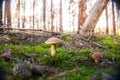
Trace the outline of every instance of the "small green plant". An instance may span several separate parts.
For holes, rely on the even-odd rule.
[[[64,70],[65,69],[69,69],[74,67],[74,64],[69,63],[72,57],[72,56],[66,53],[63,53],[59,52],[58,54],[57,52],[55,56],[47,56],[42,58],[43,64],[44,65],[50,66],[58,68],[58,67]]]
[[[120,55],[118,54],[120,54],[119,50],[112,50],[105,52],[105,56],[108,58],[115,58],[118,59],[116,58],[120,59]]]
[[[88,49],[83,49],[85,50],[80,50],[81,55],[87,57],[91,57],[91,56],[93,52],[92,51]]]
[[[73,37],[71,35],[67,34],[66,35],[62,35],[61,34],[60,39],[69,41],[73,40]]]
[[[92,68],[81,66],[78,70],[77,72],[68,72],[68,76],[66,76],[66,80],[90,80],[90,79],[93,73],[94,74],[95,73],[95,69],[93,68]],[[90,76],[90,74],[91,74],[91,75]]]
[[[107,48],[111,49],[116,48],[116,43],[117,45],[116,39],[115,39],[111,37],[101,37],[101,40],[100,38],[99,43],[106,47]]]
[[[13,38],[10,40],[11,43],[15,45],[20,43],[19,42],[17,39]]]

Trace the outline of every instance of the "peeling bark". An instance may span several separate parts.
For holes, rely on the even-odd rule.
[[[93,7],[91,8],[91,12],[90,13],[84,22],[82,27],[81,28],[83,32],[89,31],[94,29],[99,18],[104,9],[107,7],[107,2],[108,4],[109,0],[97,0]]]

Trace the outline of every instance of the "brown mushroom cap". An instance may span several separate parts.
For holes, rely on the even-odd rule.
[[[53,44],[62,43],[62,40],[58,39],[57,37],[53,37],[51,38],[50,38],[44,43],[49,44]]]
[[[103,53],[99,52],[95,52],[97,53],[92,54],[92,58],[96,60],[99,60],[103,58]]]

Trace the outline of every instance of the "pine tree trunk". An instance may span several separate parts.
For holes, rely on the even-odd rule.
[[[43,27],[46,31],[46,0],[43,0]]]
[[[35,0],[33,2],[33,29],[34,29],[35,17]]]
[[[109,34],[108,20],[108,9],[107,6],[105,12],[106,10],[106,34],[110,35]]]
[[[89,31],[94,29],[99,18],[101,14],[106,7],[108,2],[110,1],[108,0],[97,0],[96,2],[90,11],[92,11],[90,13],[84,22],[82,27],[81,28],[83,32]]]
[[[23,8],[24,14],[22,18],[22,28],[25,28],[25,1],[23,1]]]
[[[2,0],[0,0],[0,28],[3,24],[2,19],[2,8],[3,10],[2,4]]]
[[[51,0],[51,30],[53,33],[54,28],[53,23],[54,14],[53,16],[53,7],[52,9],[53,5],[53,0]]]
[[[114,2],[112,1],[111,0],[112,4],[112,19],[113,29],[113,33],[114,37],[116,34],[116,30],[115,21],[115,17],[114,6]]]
[[[6,23],[8,26],[6,27],[10,27],[11,25],[11,9],[10,11],[11,7],[11,0],[6,0],[5,3],[5,19],[4,19]]]
[[[86,1],[88,0],[82,0],[77,4],[79,5],[79,9],[78,20],[78,32],[77,32],[79,35],[79,32],[81,28],[80,28],[83,24],[87,16],[86,11],[87,6],[86,8]]]
[[[59,31],[62,32],[63,32],[62,19],[63,15],[62,17],[62,0],[60,0],[60,12],[59,10],[60,14],[60,22]]]
[[[16,11],[17,11],[17,15],[18,25],[18,30],[20,27],[20,0],[18,0]]]

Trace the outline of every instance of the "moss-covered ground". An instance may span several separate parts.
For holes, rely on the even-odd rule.
[[[93,37],[92,40],[100,44],[109,49],[110,50],[100,49],[93,49],[89,48],[79,49],[69,49],[63,48],[65,47],[61,45],[57,45],[57,51],[55,55],[56,56],[51,56],[50,53],[50,45],[45,44],[44,41],[41,43],[32,45],[28,44],[16,44],[16,42],[20,42],[16,39],[12,39],[7,42],[2,41],[2,37],[1,36],[0,49],[0,54],[2,54],[5,50],[9,49],[13,49],[12,50],[11,56],[18,59],[27,58],[27,56],[32,55],[37,55],[37,57],[33,57],[34,61],[34,64],[45,66],[48,66],[54,68],[55,72],[55,74],[51,76],[32,76],[32,77],[25,80],[102,80],[102,73],[105,73],[115,76],[117,71],[116,69],[119,65],[120,61],[120,39],[119,35],[118,37],[98,36],[100,37]],[[13,75],[13,67],[19,63],[12,61],[7,61],[3,58],[0,58],[0,68],[5,71],[7,78],[7,80],[24,80],[21,78]],[[97,51],[104,53],[104,57],[105,59],[109,59],[113,63],[100,66],[101,65],[96,66],[94,63],[94,61],[91,56],[94,52],[98,52]],[[59,37],[63,40],[67,40],[69,41],[73,39],[68,35],[69,36]],[[56,77],[55,76],[55,75],[59,75],[60,73],[64,76]],[[114,58],[114,63],[113,61]]]

